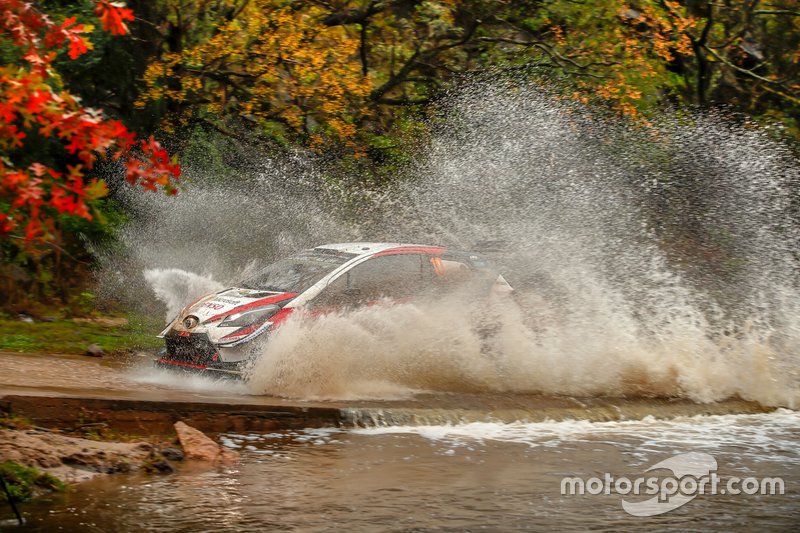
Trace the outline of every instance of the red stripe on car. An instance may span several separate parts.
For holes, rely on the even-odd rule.
[[[373,257],[377,257],[389,255],[412,254],[440,255],[445,252],[446,248],[442,247],[428,246],[402,246],[381,251],[374,254]]]
[[[271,322],[274,327],[285,320],[293,312],[294,308],[283,308],[270,318],[243,328],[225,336],[220,340],[223,341],[227,340],[232,341],[250,334],[262,326],[266,322]]]
[[[213,322],[233,314],[279,302],[296,297],[299,293],[286,293],[265,298],[234,308],[229,311],[215,315],[205,321],[207,322]]]
[[[294,310],[294,308],[289,308],[285,307],[279,311],[268,320],[273,323],[273,327],[275,327],[286,320],[290,316]]]
[[[161,358],[156,363],[160,363],[181,366],[188,367],[198,369],[205,369],[209,367],[203,365],[199,365],[171,360]]]

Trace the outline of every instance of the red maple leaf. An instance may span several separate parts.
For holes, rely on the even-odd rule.
[[[116,3],[112,3],[106,0],[101,0],[97,2],[94,12],[96,16],[100,19],[104,30],[109,31],[114,35],[123,35],[128,33],[128,28],[124,20],[134,21],[133,11],[124,7],[124,4]]]
[[[75,154],[75,153],[84,149],[86,145],[85,140],[77,135],[72,137],[71,142],[65,147],[67,151],[71,154]]]
[[[35,92],[29,97],[26,105],[25,106],[26,110],[31,113],[35,113],[38,112],[42,105],[47,102],[51,100],[51,94],[46,91],[40,91]]]
[[[10,189],[15,189],[28,180],[29,176],[26,172],[22,171],[13,171],[5,174],[3,178],[2,182],[0,182],[0,186]]]
[[[70,32],[67,37],[69,43],[68,54],[71,59],[75,59],[84,53],[88,51],[87,44],[85,40],[74,32]]]
[[[8,124],[12,123],[16,117],[16,114],[14,108],[10,103],[6,102],[0,102],[0,122],[4,122]]]
[[[47,172],[48,168],[40,163],[36,162],[31,164],[29,168],[34,175],[38,177],[41,177]]]
[[[14,229],[16,225],[16,221],[4,213],[0,213],[0,234],[9,233]]]

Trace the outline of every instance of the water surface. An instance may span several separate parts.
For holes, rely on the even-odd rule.
[[[673,419],[602,423],[583,421],[528,423],[480,422],[450,426],[396,426],[344,429],[314,429],[258,435],[222,435],[223,442],[242,452],[242,462],[232,469],[206,470],[184,464],[176,475],[116,477],[87,483],[69,494],[25,506],[29,531],[343,531],[428,531],[591,530],[614,531],[633,528],[732,531],[792,531],[800,524],[800,414],[782,409],[770,414],[706,416]],[[780,476],[785,480],[785,495],[701,495],[673,512],[641,519],[624,513],[618,495],[561,496],[560,485],[563,476],[641,476],[648,467],[674,454],[701,451],[716,457],[720,478]]]

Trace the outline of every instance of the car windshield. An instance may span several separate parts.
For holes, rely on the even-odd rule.
[[[282,292],[302,293],[313,285],[326,275],[356,255],[324,249],[313,249],[304,251],[271,264],[263,269],[257,274],[243,281],[242,286],[246,288]]]

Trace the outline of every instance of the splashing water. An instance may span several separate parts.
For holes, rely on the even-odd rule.
[[[394,397],[419,390],[533,392],[585,395],[680,395],[707,402],[735,395],[767,403],[793,406],[798,398],[800,333],[797,255],[800,226],[791,193],[800,185],[800,165],[787,149],[756,128],[737,125],[715,115],[664,115],[661,122],[647,128],[598,117],[523,85],[476,84],[451,97],[422,157],[405,171],[406,177],[380,194],[362,195],[370,204],[355,221],[337,214],[335,193],[318,194],[322,172],[311,165],[267,166],[249,187],[226,188],[197,181],[167,209],[160,199],[134,197],[148,216],[128,228],[125,238],[138,257],[130,265],[203,271],[227,283],[236,279],[243,270],[305,246],[353,240],[436,243],[487,252],[516,290],[516,306],[449,300],[358,311],[314,320],[292,319],[269,339],[250,372],[250,391],[302,398]],[[488,319],[500,330],[488,339],[479,332]],[[189,236],[176,246],[174,237],[187,227]],[[494,241],[493,251],[478,243]]]
[[[157,299],[164,303],[167,309],[165,320],[170,321],[175,318],[182,308],[192,301],[206,294],[220,290],[223,286],[208,276],[204,276],[176,268],[168,269],[147,269],[143,273],[145,279],[154,292]]]
[[[661,331],[658,338],[633,337],[631,330],[600,322],[590,329],[572,330],[577,325],[568,321],[539,328],[531,327],[520,310],[509,304],[490,310],[463,302],[443,301],[416,305],[406,304],[380,309],[368,308],[345,314],[328,316],[323,319],[292,319],[261,346],[262,353],[247,374],[251,392],[306,399],[400,398],[418,391],[493,392],[628,396],[686,396],[701,402],[719,400],[737,395],[771,404],[791,401],[784,396],[791,385],[773,373],[770,348],[751,341],[713,342],[701,329]],[[488,324],[497,328],[488,338],[482,331]]]

